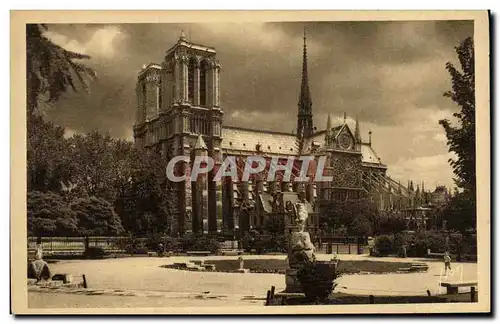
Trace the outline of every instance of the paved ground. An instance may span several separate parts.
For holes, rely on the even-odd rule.
[[[85,295],[39,292],[29,292],[29,307],[136,307],[147,306],[156,307],[179,306],[229,306],[262,304],[266,292],[272,285],[279,291],[285,287],[285,275],[252,273],[246,274],[206,272],[194,272],[160,268],[159,265],[196,259],[237,259],[237,256],[229,257],[211,256],[212,257],[128,258],[99,260],[65,261],[50,265],[53,273],[70,273],[76,275],[85,273],[90,288],[101,289],[116,289],[139,292],[136,296],[113,296],[99,295],[91,296]],[[338,279],[338,291],[353,294],[394,295],[425,295],[428,289],[433,294],[443,293],[444,289],[439,287],[439,281],[451,281],[472,280],[477,278],[477,263],[452,264],[454,271],[447,279],[442,272],[444,263],[420,259],[372,258],[365,255],[338,255],[341,260],[372,260],[392,262],[397,261],[423,261],[429,263],[429,271],[424,273],[364,275],[346,275]],[[285,258],[284,255],[267,255],[265,256],[246,256],[250,258]],[[318,259],[331,259],[330,255],[319,254]],[[162,298],[148,296],[148,292],[154,292]]]

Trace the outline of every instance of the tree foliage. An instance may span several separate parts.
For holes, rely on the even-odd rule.
[[[66,92],[70,88],[76,91],[79,83],[86,89],[88,80],[96,77],[95,71],[78,61],[91,58],[89,56],[75,52],[69,51],[54,43],[43,34],[47,30],[47,26],[43,24],[26,24],[26,31],[27,75],[27,108],[28,116],[32,114],[37,109],[39,101],[53,102],[59,99],[62,93]]]
[[[64,137],[64,128],[57,126],[50,122],[45,122],[41,116],[33,116],[29,120],[31,126],[28,131],[27,136],[27,186],[28,190],[43,191],[51,191],[58,192],[61,188],[61,182],[65,183],[69,180],[71,172],[71,162],[72,158],[69,152],[68,144]]]
[[[161,156],[160,152],[156,151],[147,152],[133,150],[130,155],[130,163],[128,166],[130,169],[130,176],[126,182],[121,183],[115,204],[117,212],[121,215],[124,227],[129,231],[138,234],[155,234],[168,232],[169,226],[169,215],[170,209],[173,199],[166,190],[166,180],[165,175],[166,161]]]
[[[77,232],[78,222],[75,214],[66,201],[58,194],[50,192],[29,191],[27,197],[27,222],[28,234],[36,236],[72,235]]]
[[[446,133],[450,152],[454,152],[458,158],[449,160],[455,175],[455,182],[458,187],[463,189],[463,192],[454,197],[443,212],[443,219],[447,221],[450,227],[463,230],[469,227],[475,227],[476,219],[476,174],[475,169],[476,165],[475,136],[475,101],[474,46],[472,38],[468,37],[456,47],[456,51],[460,65],[460,70],[448,61],[446,68],[450,74],[452,82],[452,89],[444,94],[456,103],[460,107],[460,111],[454,114],[458,121],[458,126],[453,126],[449,120],[444,119],[439,122],[443,127]]]
[[[69,51],[55,44],[43,34],[49,29],[43,24],[26,24],[26,57],[27,103],[27,138],[28,190],[47,191],[57,191],[61,189],[61,183],[67,183],[71,171],[70,166],[71,155],[68,151],[67,143],[64,139],[64,129],[44,120],[38,110],[39,102],[54,102],[65,92],[70,88],[76,91],[79,83],[87,90],[87,80],[95,78],[97,73],[77,60],[89,59],[89,56]]]
[[[455,181],[458,187],[463,189],[471,195],[475,194],[476,179],[475,168],[475,99],[474,46],[472,38],[469,37],[456,47],[456,51],[460,65],[460,70],[455,67],[452,63],[448,62],[446,68],[450,74],[452,82],[452,90],[445,93],[444,96],[448,97],[460,106],[461,111],[453,114],[458,120],[459,126],[453,126],[449,120],[444,119],[439,122],[445,130],[450,152],[454,152],[457,156],[457,160],[451,159],[450,163],[455,174]]]
[[[134,157],[132,143],[117,139],[112,138],[109,134],[102,134],[95,131],[84,135],[77,134],[68,139],[69,151],[69,155],[72,156],[70,169],[73,171],[70,178],[71,183],[76,184],[75,192],[81,195],[85,195],[102,197],[109,201],[114,201],[119,191],[129,180],[131,176],[131,161]]]
[[[106,209],[109,202],[127,230],[133,234],[148,235],[165,233],[169,227],[170,206],[173,200],[166,191],[165,172],[166,162],[158,151],[149,152],[136,150],[131,142],[112,138],[110,135],[93,132],[84,135],[78,134],[66,139],[63,135],[63,129],[45,122],[40,117],[39,131],[33,135],[28,148],[28,190],[50,191],[63,196],[69,201],[78,200],[78,211],[85,210],[79,219],[84,223],[77,230],[82,233],[87,232],[96,234],[100,231],[95,226],[101,219],[88,216],[91,211],[89,206],[83,207],[83,201],[102,199],[98,206]],[[108,228],[104,232],[117,232]]]
[[[118,216],[114,211],[112,204],[101,198],[89,197],[75,199],[70,206],[74,213],[78,223],[78,232],[80,235],[91,236],[99,236],[120,234],[124,231]]]
[[[320,216],[320,223],[326,224],[330,230],[334,228],[338,229],[344,226],[347,230],[347,235],[366,236],[370,235],[373,233],[375,221],[378,216],[378,213],[375,205],[368,199],[363,198],[361,199],[342,201],[331,201],[325,214]]]
[[[64,129],[44,120],[39,111],[39,104],[43,102],[50,103],[57,101],[61,95],[71,89],[75,91],[88,89],[88,82],[96,77],[96,72],[81,62],[90,56],[69,51],[53,43],[44,33],[48,30],[45,24],[27,24],[26,29],[27,59],[27,123],[28,137],[27,144],[28,226],[31,233],[39,235],[110,235],[122,232],[121,217],[128,230],[133,232],[156,229],[162,231],[166,228],[167,217],[164,187],[164,162],[156,152],[152,155],[146,155],[134,149],[131,142],[115,139],[109,135],[93,132],[83,135],[77,134],[70,138],[64,138]]]
[[[375,229],[377,233],[382,234],[395,234],[405,230],[407,226],[406,227],[406,223],[404,213],[400,212],[382,212],[377,218],[375,224]]]
[[[446,221],[446,229],[455,229],[464,232],[470,229],[476,229],[476,210],[475,203],[471,202],[470,196],[463,192],[452,197],[451,199],[441,212],[441,216],[440,219]]]

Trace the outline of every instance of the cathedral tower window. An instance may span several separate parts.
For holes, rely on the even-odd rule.
[[[188,72],[188,97],[190,104],[194,103],[194,98],[195,84],[194,86],[195,80],[195,70],[196,62],[194,58],[189,59]]]
[[[206,61],[202,61],[200,69],[200,105],[202,106],[206,106],[207,104],[207,100],[206,95],[207,97],[207,90],[206,92],[207,87],[206,82],[207,84],[207,74],[209,66],[208,65]]]
[[[158,110],[162,111],[161,110],[163,109],[162,105],[163,97],[162,80],[160,76],[158,83]]]
[[[142,85],[143,100],[143,104],[146,105],[147,99],[145,98],[147,98],[146,94],[147,96],[146,89],[146,85],[144,82]]]

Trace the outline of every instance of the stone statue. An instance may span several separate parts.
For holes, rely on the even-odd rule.
[[[243,257],[240,256],[238,259],[239,263],[239,269],[244,269],[244,261]]]
[[[301,292],[300,284],[297,278],[298,271],[307,263],[314,262],[315,260],[315,248],[311,240],[309,233],[305,231],[308,214],[305,204],[301,202],[293,204],[288,204],[287,208],[287,212],[292,213],[290,216],[295,222],[295,229],[291,230],[289,238],[288,260],[289,268],[286,273],[286,284],[287,286],[286,291],[291,292]]]
[[[51,277],[51,273],[47,262],[43,260],[43,253],[42,248],[40,243],[37,247],[35,255],[35,260],[28,263],[28,279],[36,279],[37,282],[43,280],[49,280]]]

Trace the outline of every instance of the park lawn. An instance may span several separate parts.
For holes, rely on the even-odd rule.
[[[380,261],[358,260],[348,260],[344,261],[340,261],[338,271],[344,274],[367,273],[376,274],[396,272],[401,268],[410,268],[412,263],[408,262],[388,262]],[[288,266],[287,260],[279,259],[244,259],[244,268],[250,269],[251,272],[260,273],[279,273],[284,274]],[[205,264],[215,264],[217,271],[224,272],[230,272],[239,269],[239,260],[206,260]]]

